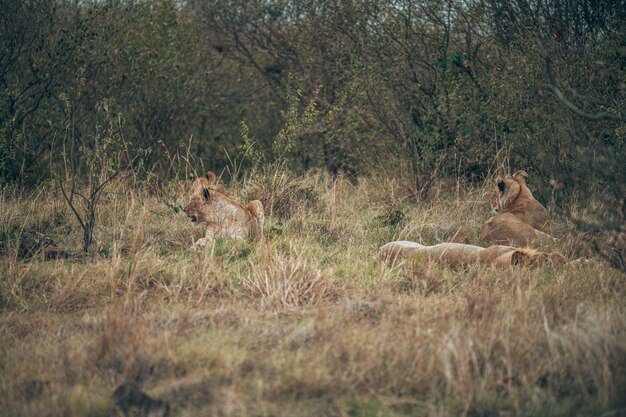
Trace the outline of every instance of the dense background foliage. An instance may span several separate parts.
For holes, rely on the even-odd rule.
[[[599,181],[614,196],[624,195],[626,79],[626,2],[622,0],[541,1],[507,0],[356,0],[339,2],[324,0],[157,0],[72,1],[68,0],[0,0],[0,176],[4,181],[34,184],[56,175],[60,160],[77,159],[102,135],[102,126],[111,126],[124,149],[142,151],[140,160],[147,172],[175,178],[174,159],[187,159],[196,169],[229,169],[226,176],[238,174],[234,168],[285,160],[296,173],[316,167],[357,177],[378,168],[408,178],[416,194],[427,193],[434,177],[481,179],[501,165],[530,171],[540,200],[560,199],[574,191],[589,191]]]

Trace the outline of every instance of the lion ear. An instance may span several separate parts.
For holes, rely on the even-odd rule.
[[[528,173],[526,171],[522,170],[517,170],[512,176],[512,178],[518,181],[525,182],[525,178],[528,177]]]
[[[220,184],[218,184],[215,186],[215,190],[223,194],[228,195],[228,193],[227,189],[224,185]]]
[[[500,179],[499,180],[497,183],[498,189],[501,191],[499,192],[504,192],[505,188],[506,188],[506,184],[504,180]]]
[[[212,171],[208,171],[206,177],[208,180],[210,184],[214,184],[217,182],[217,178],[216,174]]]
[[[203,196],[205,200],[209,201],[210,199],[210,193],[208,188],[203,188]]]

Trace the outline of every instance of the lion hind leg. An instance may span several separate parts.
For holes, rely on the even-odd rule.
[[[264,212],[263,204],[258,200],[252,200],[247,206],[247,208],[252,215],[255,219],[257,223],[257,229],[255,234],[259,237],[263,237],[265,217]]]

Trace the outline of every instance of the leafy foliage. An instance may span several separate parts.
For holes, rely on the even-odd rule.
[[[358,177],[380,168],[411,177],[415,196],[429,193],[435,179],[443,177],[482,179],[498,169],[523,168],[536,174],[538,194],[541,200],[553,199],[564,208],[573,191],[589,191],[598,180],[614,190],[615,197],[623,194],[625,153],[624,149],[626,93],[624,62],[626,7],[625,0],[569,3],[484,0],[460,1],[360,0],[356,2],[239,0],[77,2],[30,0],[19,2],[2,0],[0,84],[4,98],[0,107],[0,175],[6,180],[33,183],[49,175],[49,162],[58,156],[53,144],[65,122],[63,95],[80,89],[80,98],[74,101],[77,131],[89,132],[96,121],[96,104],[108,99],[116,103],[120,124],[129,144],[154,150],[143,158],[147,168],[163,176],[178,176],[168,158],[183,151],[205,169],[221,170],[233,164],[231,157],[243,153],[242,166],[227,173],[236,178],[243,169],[283,160],[297,173],[317,168]]]

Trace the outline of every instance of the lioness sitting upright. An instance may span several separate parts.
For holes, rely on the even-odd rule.
[[[529,175],[525,171],[519,170],[509,178],[497,177],[495,195],[492,205],[497,214],[489,219],[482,228],[482,239],[488,244],[526,244],[535,239],[551,240],[552,238],[548,233],[548,224],[547,211],[533,196],[524,179]]]
[[[190,201],[184,210],[194,226],[205,221],[208,226],[204,237],[195,242],[195,246],[203,247],[212,244],[217,238],[230,238],[238,240],[244,240],[249,237],[263,237],[264,213],[262,202],[255,200],[245,206],[236,201],[226,194],[226,187],[216,184],[216,176],[210,170],[206,178],[196,178],[191,184]]]

